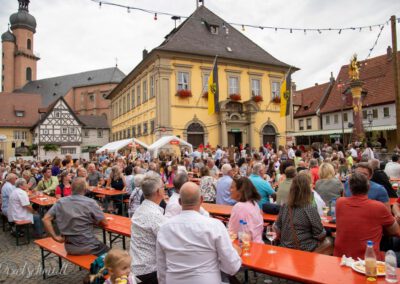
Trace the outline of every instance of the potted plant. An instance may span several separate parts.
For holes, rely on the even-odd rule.
[[[263,101],[263,100],[262,96],[258,95],[254,96],[252,98],[254,102],[259,102]]]
[[[274,97],[272,100],[272,102],[276,103],[280,103],[281,102],[281,98],[279,97]]]
[[[176,94],[176,96],[181,97],[179,98],[184,98],[191,97],[192,95],[191,91],[190,90],[180,89],[182,90],[178,90]]]
[[[231,100],[236,101],[240,101],[241,99],[241,95],[239,94],[230,94],[229,96]]]

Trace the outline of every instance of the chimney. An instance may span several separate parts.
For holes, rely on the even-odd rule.
[[[387,61],[391,61],[392,57],[392,50],[391,46],[388,46],[387,49]]]
[[[318,83],[315,83],[315,86],[318,86]]]
[[[142,52],[142,56],[143,58],[141,59],[145,59],[147,57],[148,53],[149,52],[145,49],[144,48]]]

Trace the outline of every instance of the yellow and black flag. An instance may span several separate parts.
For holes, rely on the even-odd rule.
[[[215,57],[213,68],[209,76],[208,83],[208,114],[213,114],[219,111],[219,95],[218,74],[218,68],[217,57]]]
[[[280,108],[280,117],[284,117],[289,115],[290,113],[290,109],[291,89],[291,74],[290,69],[288,73],[287,73],[281,86],[280,95],[281,99]]]

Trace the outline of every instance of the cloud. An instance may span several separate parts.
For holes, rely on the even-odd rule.
[[[133,11],[129,13],[124,9],[102,5],[101,9],[97,4],[89,0],[32,0],[30,6],[30,12],[37,19],[37,32],[35,36],[35,51],[39,52],[41,59],[38,65],[38,78],[43,78],[114,66],[117,58],[119,68],[127,74],[140,62],[143,48],[150,50],[160,44],[175,24],[169,17],[158,15],[158,21],[153,20],[154,15]],[[225,0],[213,1],[205,0],[206,6],[228,22],[234,22],[273,26],[310,28],[317,27],[346,27],[384,23],[393,14],[400,15],[400,1],[370,0],[358,1],[338,0],[334,1],[306,0],[267,1],[259,0]],[[316,82],[322,83],[328,81],[331,71],[336,75],[342,65],[347,63],[354,52],[358,53],[360,59],[364,59],[375,41],[378,30],[370,32],[368,28],[362,31],[343,31],[341,35],[336,32],[308,32],[305,36],[303,31],[294,32],[253,29],[247,28],[244,34],[278,59],[300,68],[293,76],[299,89],[311,86]],[[180,15],[189,15],[195,10],[195,1],[181,0],[109,0],[122,4],[169,12]],[[1,0],[0,26],[6,31],[9,16],[16,11],[18,5],[16,0]],[[371,56],[377,56],[386,52],[386,46],[391,45],[390,26],[385,26],[377,46]]]

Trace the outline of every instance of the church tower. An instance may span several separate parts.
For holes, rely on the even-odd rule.
[[[34,34],[36,31],[36,19],[28,12],[29,0],[18,0],[19,4],[19,7],[18,11],[10,16],[10,27],[11,31],[9,30],[2,34],[1,38],[3,54],[2,55],[2,91],[7,92],[12,92],[16,89],[22,88],[28,81],[36,80],[37,72],[37,61],[40,59],[34,53]]]

